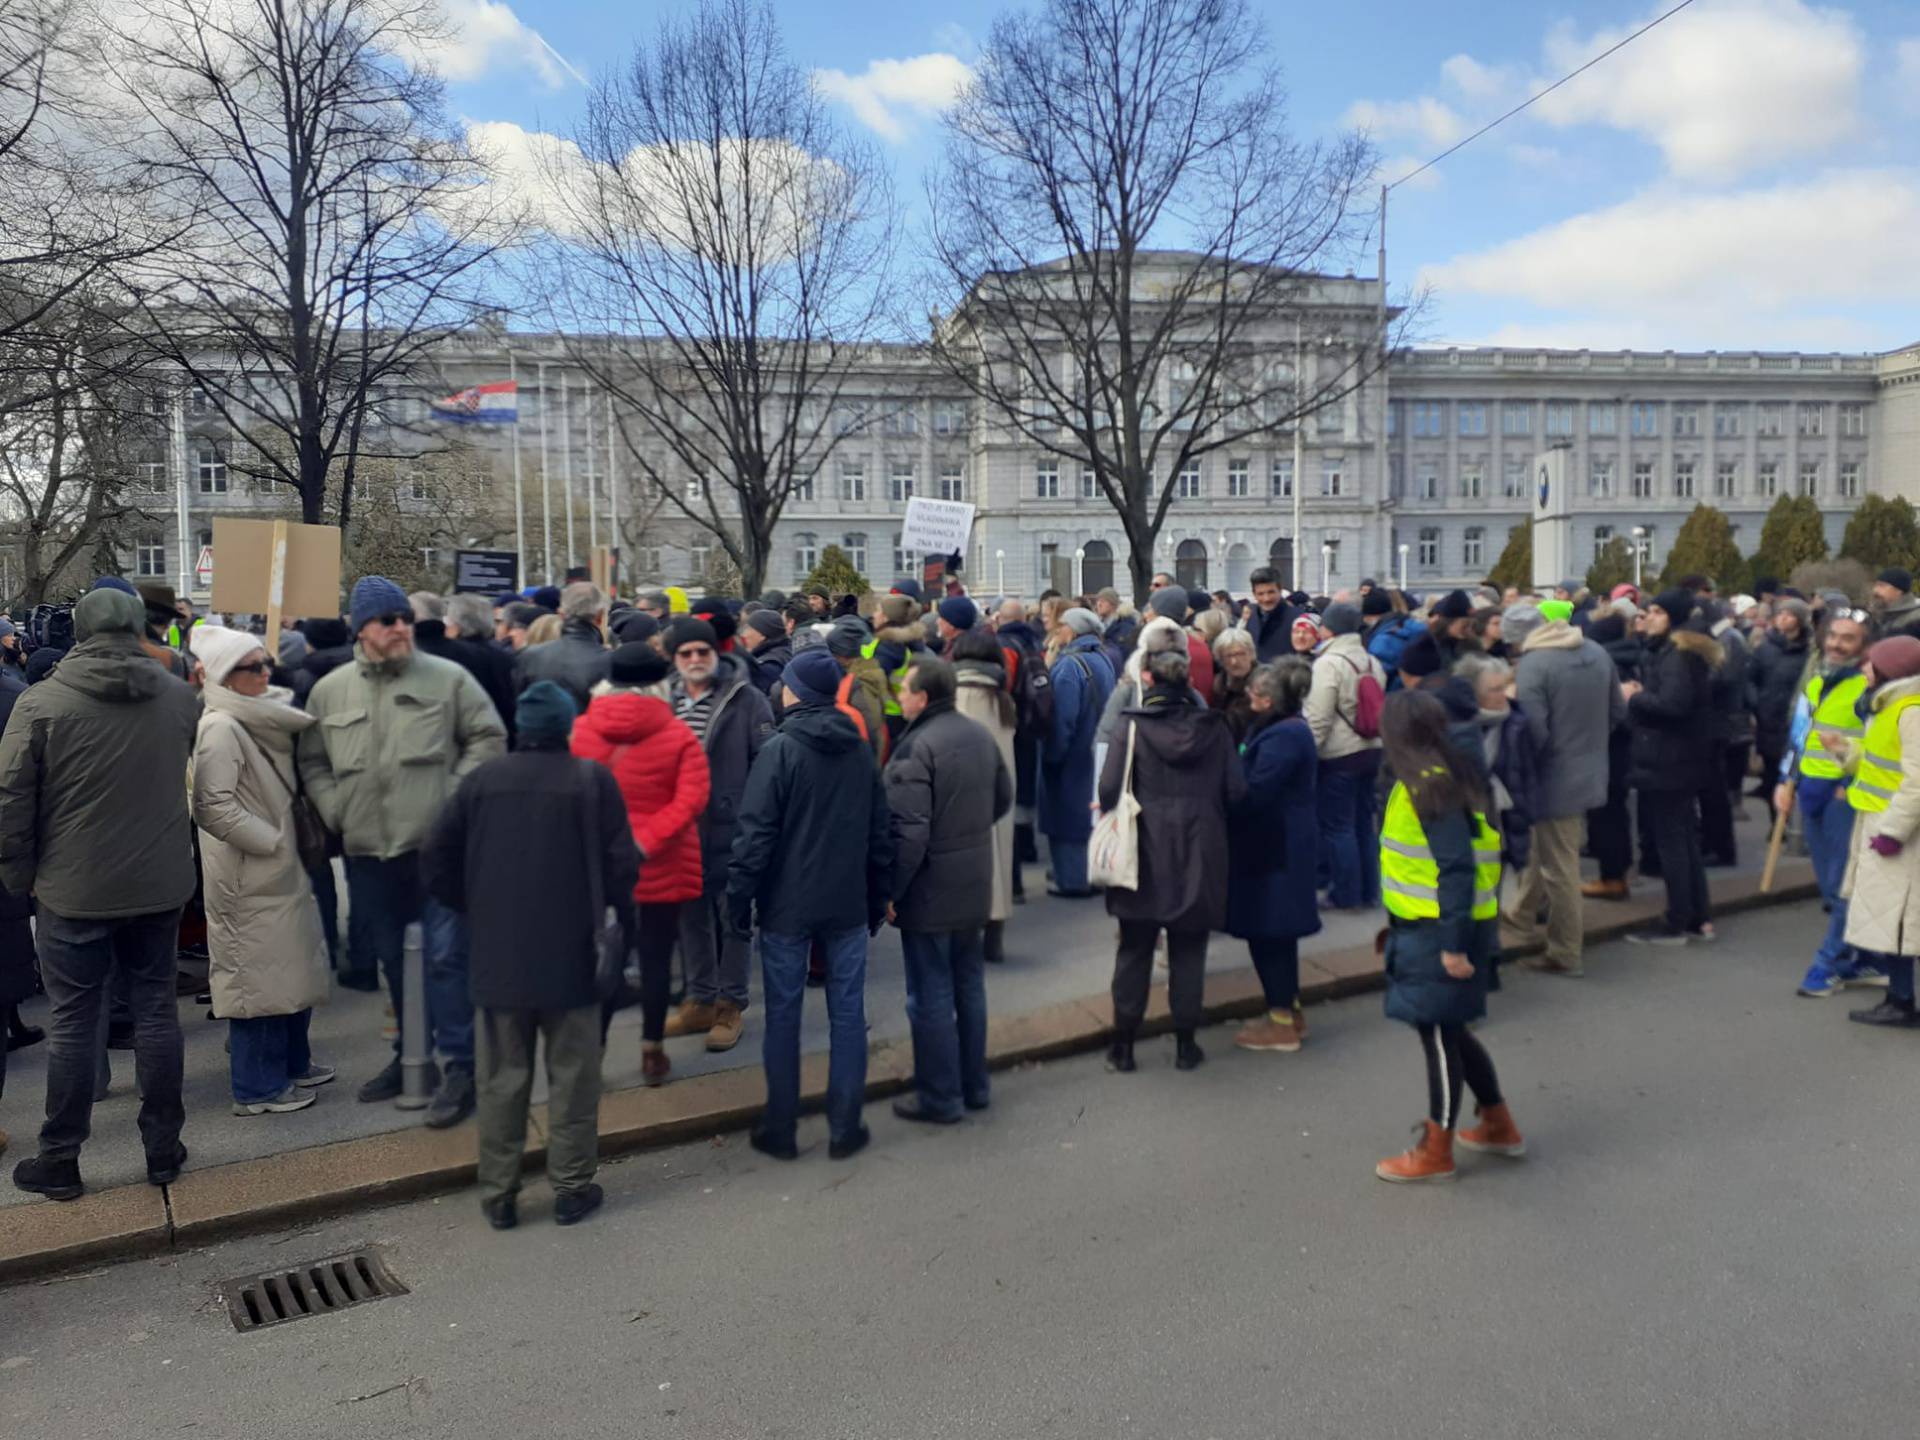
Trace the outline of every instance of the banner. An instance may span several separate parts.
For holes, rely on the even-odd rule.
[[[902,530],[901,548],[907,556],[945,556],[955,553],[965,554],[976,508],[970,503],[936,500],[916,496],[907,501]]]
[[[517,424],[517,382],[509,380],[469,387],[445,398],[430,402],[430,410],[438,418],[465,424]]]

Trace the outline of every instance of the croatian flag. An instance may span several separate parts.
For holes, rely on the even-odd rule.
[[[517,424],[517,382],[505,381],[468,387],[448,397],[430,402],[430,408],[437,417],[459,423],[482,424]]]

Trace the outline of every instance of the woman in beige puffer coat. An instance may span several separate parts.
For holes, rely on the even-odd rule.
[[[315,717],[291,705],[291,691],[268,686],[266,653],[257,636],[206,624],[192,632],[190,646],[204,668],[204,705],[193,758],[191,815],[199,828],[214,1014],[230,1022],[230,1064],[234,1114],[248,1116],[302,1109],[313,1102],[313,1088],[334,1078],[333,1068],[313,1063],[307,1036],[313,1006],[329,998],[329,958],[317,904],[299,854],[292,817],[296,780],[294,744]]]

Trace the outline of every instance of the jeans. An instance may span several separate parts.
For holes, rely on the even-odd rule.
[[[1374,790],[1380,751],[1364,752],[1364,759],[1345,757],[1319,767],[1316,792],[1321,849],[1327,865],[1330,906],[1345,910],[1377,905],[1380,899],[1374,804]]]
[[[1049,839],[1048,845],[1055,889],[1074,894],[1085,893],[1089,888],[1089,842]]]
[[[76,1160],[90,1132],[107,977],[116,966],[128,978],[133,1015],[136,1074],[142,1098],[137,1122],[149,1161],[173,1161],[183,1123],[183,1038],[177,1012],[175,981],[179,909],[116,920],[69,919],[42,908],[38,917],[38,942],[43,981],[51,1004],[45,1121],[40,1132],[40,1155],[51,1160]]]
[[[1850,904],[1841,892],[1848,860],[1856,812],[1846,799],[1844,790],[1833,788],[1820,806],[1801,803],[1802,824],[1821,897],[1828,909],[1827,929],[1813,959],[1835,973],[1849,972],[1859,960],[1845,939]]]
[[[988,1015],[984,974],[983,934],[979,929],[942,932],[902,931],[908,1015],[912,1035],[915,1083],[923,1110],[940,1117],[957,1117],[963,1108],[984,1109],[990,1099],[986,1051]]]
[[[410,853],[385,860],[358,855],[345,858],[349,892],[349,945],[355,964],[370,968],[376,961],[386,980],[399,1031],[393,1046],[398,1056],[404,1033],[404,937],[407,924],[421,922],[430,1037],[445,1066],[472,1071],[474,1051],[474,1010],[470,998],[467,935],[464,918],[423,893],[416,854]]]
[[[813,935],[784,935],[762,930],[760,943],[766,1016],[763,1055],[768,1097],[760,1133],[778,1146],[794,1142],[800,1098],[800,1031],[810,945],[817,937],[825,947],[827,966],[826,998],[831,1031],[827,1107],[830,1135],[835,1140],[849,1140],[859,1132],[867,1065],[867,1040],[863,1001],[869,935],[863,925],[844,930]]]
[[[234,1100],[241,1104],[261,1103],[277,1098],[311,1067],[311,1056],[308,1035],[312,1011],[308,1009],[293,1014],[229,1020],[229,1055],[231,1086]]]
[[[1275,1012],[1290,1012],[1299,1000],[1299,954],[1297,937],[1279,938],[1250,938],[1248,944],[1255,970],[1260,980],[1268,1010]]]
[[[733,934],[724,919],[725,865],[707,873],[704,895],[679,906],[678,922],[685,977],[685,998],[691,1002],[710,1004],[725,999],[746,1010],[749,1000],[750,943],[747,937]]]
[[[1709,899],[1695,811],[1695,794],[1690,791],[1642,791],[1641,796],[1643,814],[1649,824],[1667,894],[1668,905],[1665,923],[1675,932],[1697,931],[1710,920]]]

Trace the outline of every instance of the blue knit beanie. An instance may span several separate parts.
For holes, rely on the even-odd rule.
[[[574,700],[566,690],[553,681],[540,680],[529,686],[519,697],[515,712],[517,741],[522,747],[557,748],[567,743],[577,712]]]
[[[139,599],[138,592],[132,583],[119,576],[102,576],[95,579],[89,588],[90,591],[105,589],[116,590]]]
[[[978,611],[973,601],[967,597],[955,595],[944,598],[937,606],[939,617],[957,630],[965,632],[973,629],[978,620]]]
[[[350,630],[356,638],[366,624],[382,615],[409,612],[411,608],[405,592],[393,581],[383,576],[373,575],[360,578],[352,589],[350,603]]]
[[[843,672],[837,661],[825,649],[816,648],[797,653],[783,670],[782,683],[798,697],[802,705],[830,705],[834,703]]]

